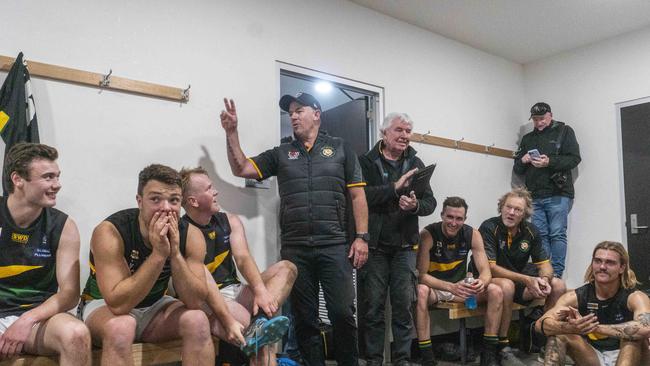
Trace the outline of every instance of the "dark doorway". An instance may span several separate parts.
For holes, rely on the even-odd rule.
[[[623,168],[624,176],[625,208],[627,241],[631,267],[635,272],[638,280],[642,283],[640,287],[646,291],[650,288],[650,253],[649,247],[650,243],[650,231],[648,227],[650,223],[650,191],[647,187],[650,180],[650,146],[647,142],[650,138],[650,102],[636,105],[620,108]]]
[[[353,100],[323,112],[321,126],[330,135],[343,138],[352,148],[358,156],[366,153],[369,149],[369,124],[367,116],[368,112],[368,97],[362,97],[359,99]]]

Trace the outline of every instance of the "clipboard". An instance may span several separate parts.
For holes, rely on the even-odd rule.
[[[436,164],[432,164],[424,168],[420,169],[413,175],[409,189],[415,192],[416,197],[421,197],[428,186],[433,173],[436,167]]]

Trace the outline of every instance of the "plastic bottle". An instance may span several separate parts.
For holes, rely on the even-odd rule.
[[[477,306],[476,297],[472,295],[465,300],[465,307],[470,310],[476,309]],[[472,272],[467,272],[467,274],[465,280],[464,280],[466,284],[472,284],[475,280],[473,276]]]

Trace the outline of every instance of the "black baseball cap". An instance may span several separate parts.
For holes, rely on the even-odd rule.
[[[282,110],[289,112],[289,107],[292,102],[296,102],[304,106],[308,106],[314,109],[322,110],[320,104],[316,98],[309,94],[301,92],[295,95],[296,96],[290,95],[286,95],[282,96],[279,102],[279,105]]]
[[[546,114],[547,112],[551,112],[551,108],[550,105],[544,102],[538,102],[531,107],[530,111],[530,115],[529,119],[533,117],[534,116],[542,116]]]

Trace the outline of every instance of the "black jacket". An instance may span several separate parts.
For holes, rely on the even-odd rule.
[[[394,183],[383,179],[379,166],[383,163],[380,151],[381,140],[368,152],[359,158],[360,163],[366,183],[365,192],[368,205],[369,215],[368,223],[370,238],[369,246],[372,250],[377,247],[379,238],[382,228],[383,216],[392,215],[397,220],[400,231],[401,242],[393,244],[397,246],[408,247],[419,244],[419,238],[418,216],[427,216],[433,213],[437,203],[434,197],[430,185],[425,191],[422,197],[418,197],[418,207],[416,212],[404,212],[399,209],[399,197],[396,193]],[[416,167],[421,168],[425,167],[422,161],[416,157],[416,150],[409,146],[404,154],[404,166],[402,171],[406,172]]]
[[[525,185],[534,198],[543,198],[553,196],[563,196],[574,198],[574,187],[571,172],[581,161],[579,146],[572,128],[562,122],[553,120],[550,125],[541,131],[535,129],[523,136],[518,150],[515,155],[513,168],[515,173],[525,175]],[[549,156],[549,166],[542,168],[536,168],[529,164],[522,164],[521,159],[530,149],[538,149],[540,154]],[[551,176],[557,172],[564,172],[567,176],[566,184],[560,189],[552,181]],[[565,129],[564,137],[559,141],[561,130]]]

